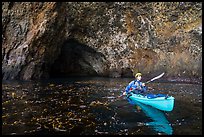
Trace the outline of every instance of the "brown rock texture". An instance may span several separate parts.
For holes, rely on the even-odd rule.
[[[2,2],[2,71],[3,79],[24,79],[24,80],[45,78],[61,76],[105,76],[116,77],[131,76],[139,70],[146,76],[154,76],[159,73],[166,72],[166,77],[189,77],[202,78],[202,2],[196,2],[123,2]]]
[[[3,28],[2,32],[2,69],[3,79],[26,79],[24,80],[32,79],[36,79],[44,77],[47,77],[50,68],[49,68],[56,58],[60,51],[60,46],[66,37],[66,30],[62,29],[66,27],[66,18],[62,17],[64,16],[66,7],[61,3],[50,3],[30,2],[26,3],[16,2],[17,3],[9,2],[2,3],[2,24]]]

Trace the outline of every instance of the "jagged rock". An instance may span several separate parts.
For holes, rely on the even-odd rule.
[[[194,77],[202,77],[202,2],[153,2],[149,3],[115,2],[83,2],[79,3],[73,2],[2,2],[2,73],[3,79],[36,79],[63,76],[77,75],[79,76],[94,75],[115,77],[130,76],[139,71],[149,76],[155,76],[155,74],[165,70],[167,76]]]

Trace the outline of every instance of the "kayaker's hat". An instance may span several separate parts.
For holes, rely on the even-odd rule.
[[[142,76],[142,74],[140,73],[136,73],[135,77]]]

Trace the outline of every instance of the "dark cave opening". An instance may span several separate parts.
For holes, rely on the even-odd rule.
[[[58,78],[74,76],[100,76],[100,71],[98,68],[102,69],[101,65],[102,66],[105,67],[106,62],[105,58],[103,54],[86,45],[81,43],[74,39],[69,39],[64,42],[61,48],[61,53],[52,65],[50,71],[50,78]]]

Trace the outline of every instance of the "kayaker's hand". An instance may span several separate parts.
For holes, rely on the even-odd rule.
[[[123,92],[122,96],[123,94],[123,96],[126,95],[126,92]]]
[[[142,86],[145,86],[145,83],[142,83]]]

